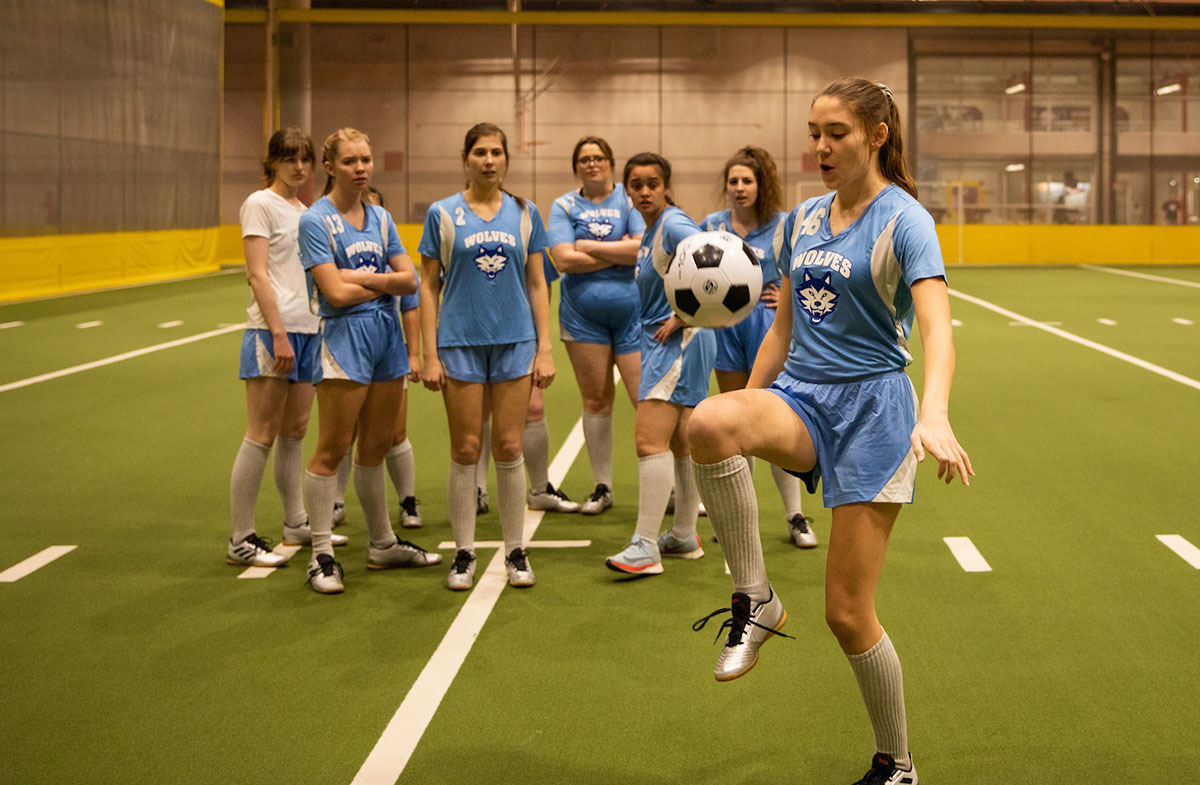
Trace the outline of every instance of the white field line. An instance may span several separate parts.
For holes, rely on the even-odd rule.
[[[1008,322],[1008,326],[1013,327],[1020,327],[1029,326],[1027,323],[1013,320]],[[1046,321],[1039,323],[1044,325],[1059,326],[1063,323],[1060,321]]]
[[[1187,326],[1191,326],[1194,324],[1193,320],[1188,319],[1179,317],[1174,317],[1171,321],[1176,324]]]
[[[274,567],[256,567],[252,566],[247,568],[237,576],[240,579],[257,579],[266,578],[278,569]],[[303,547],[299,545],[287,545],[280,543],[272,549],[274,553],[285,555],[289,560]]]
[[[0,573],[0,582],[9,583],[17,581],[75,549],[76,545],[65,545],[63,546],[51,546],[7,569]]]
[[[983,300],[949,288],[949,294],[990,310],[1008,318],[1045,331],[1057,336],[1131,364],[1194,389],[1200,390],[1200,381],[1191,378],[1099,343],[1081,337],[1061,329],[1039,322]]]
[[[178,320],[172,320],[161,323],[156,326],[161,329],[167,329],[177,327],[182,325],[184,321]]]
[[[969,572],[989,572],[993,570],[969,537],[959,537],[943,537],[944,541],[964,571]]]
[[[1092,265],[1084,264],[1079,266],[1086,269],[1154,281],[1159,282],[1172,284],[1195,288],[1200,288],[1200,283],[1196,282],[1149,274],[1123,270],[1100,265]]]
[[[352,781],[352,785],[394,785],[401,774],[472,647],[507,582],[504,564],[505,553],[500,548],[493,556],[436,650],[384,730],[380,738]],[[583,445],[582,418],[575,425],[549,467],[549,480],[558,487]],[[531,545],[534,534],[545,512],[526,510],[524,540]]]
[[[1181,535],[1173,534],[1169,535],[1156,535],[1156,538],[1183,559],[1195,569],[1200,569],[1200,549]]]
[[[22,321],[9,321],[11,322],[0,323],[0,329],[8,329],[22,326],[26,323]]]
[[[88,329],[97,327],[103,325],[103,320],[96,320],[75,324],[76,329]]]
[[[587,548],[592,544],[592,540],[552,540],[536,541],[532,540],[526,542],[526,547],[530,549],[539,548],[559,549],[568,548]],[[475,541],[475,549],[498,549],[504,547],[504,541]],[[439,550],[448,550],[455,549],[456,545],[455,541],[442,541],[437,546]]]
[[[244,329],[245,324],[238,324],[143,348],[95,361],[5,384],[0,385],[0,393],[25,387],[77,373],[101,367],[148,354],[184,345],[238,330]]]
[[[1115,326],[1119,323],[1117,321],[1107,318],[1098,318],[1097,321],[1099,323],[1106,326]]]

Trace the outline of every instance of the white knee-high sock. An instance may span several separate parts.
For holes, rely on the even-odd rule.
[[[674,457],[674,475],[676,494],[672,532],[677,538],[685,539],[696,535],[699,501],[691,456]]]
[[[255,508],[262,479],[271,448],[244,437],[239,448],[231,472],[230,487],[231,535],[233,543],[240,543],[250,534],[255,533]]]
[[[656,542],[670,496],[674,471],[673,455],[669,451],[639,458],[638,467],[638,511],[635,535]]]
[[[346,491],[351,474],[351,457],[353,450],[353,445],[343,458],[339,464],[336,476],[335,502],[344,503]]]
[[[514,461],[496,461],[498,508],[506,555],[514,548],[524,548],[524,516],[527,489],[525,483],[524,469],[525,463],[523,457],[519,457]]]
[[[582,418],[585,441],[596,484],[603,484],[612,489],[613,458],[613,420],[611,414],[589,414],[585,412]]]
[[[476,480],[477,464],[462,465],[451,461],[448,483],[448,508],[451,526],[457,549],[473,549],[476,519],[476,497],[477,489]]]
[[[476,480],[477,488],[487,493],[487,486],[488,464],[491,457],[491,435],[489,423],[485,423],[483,431],[481,435],[481,449],[480,456],[476,465]]]
[[[284,512],[285,523],[294,527],[303,525],[307,520],[304,504],[302,481],[304,468],[302,458],[302,439],[277,438],[273,466],[274,481],[281,498]]]
[[[378,548],[386,548],[395,543],[397,538],[391,526],[387,504],[385,471],[382,465],[372,466],[363,466],[355,463],[353,467],[355,490],[367,524],[371,544]]]
[[[549,443],[549,435],[547,423],[544,418],[534,422],[527,422],[522,435],[522,449],[524,463],[529,475],[530,488],[537,492],[544,491],[548,483]]]
[[[903,768],[909,765],[909,758],[902,672],[899,658],[885,630],[880,640],[871,648],[861,654],[847,656],[856,677],[875,735],[877,751],[891,755]]]
[[[403,442],[393,446],[386,455],[385,462],[392,482],[400,501],[415,494],[415,460],[410,440],[406,438]]]
[[[306,470],[304,484],[305,501],[307,509],[311,511],[309,518],[312,531],[312,554],[314,559],[319,553],[333,554],[331,539],[334,496],[336,492],[337,476],[321,476]]]
[[[753,480],[748,463],[743,456],[738,455],[713,464],[694,464],[697,487],[726,558],[736,591],[745,593],[754,600],[767,600],[771,594],[766,574],[758,526],[758,512]]]
[[[801,480],[778,466],[771,464],[772,477],[778,489],[786,511],[786,516],[790,518],[798,514],[803,514],[802,503]]]

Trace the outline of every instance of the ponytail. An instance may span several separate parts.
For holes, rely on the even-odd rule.
[[[847,77],[836,81],[827,86],[818,97],[828,95],[842,101],[859,119],[868,134],[881,122],[887,126],[888,136],[878,153],[878,167],[882,177],[917,198],[917,188],[907,163],[903,145],[901,118],[891,90],[885,84],[854,77]]]

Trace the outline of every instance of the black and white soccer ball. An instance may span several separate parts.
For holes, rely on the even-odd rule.
[[[709,231],[692,235],[681,241],[662,275],[667,299],[676,314],[686,323],[693,326],[714,328],[734,325],[749,315],[760,298],[762,287],[761,265],[753,249],[738,236],[724,231]]]

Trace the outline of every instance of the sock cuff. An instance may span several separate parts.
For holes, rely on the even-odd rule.
[[[749,472],[749,463],[745,456],[739,454],[716,463],[706,464],[693,461],[694,470],[698,479],[713,480],[734,475],[744,468]]]
[[[605,414],[593,414],[585,412],[581,415],[584,421],[607,420],[611,420],[613,416],[611,413]]]
[[[859,654],[850,655],[846,655],[849,660],[855,664],[867,664],[884,655],[890,650],[894,653],[894,648],[886,631],[887,630],[883,630],[881,637],[873,646],[866,651]]]
[[[296,438],[281,436],[277,437],[277,444],[282,444],[286,443],[290,445],[298,445],[303,442],[303,438]]]
[[[362,465],[356,462],[352,464],[354,472],[374,472],[376,471],[383,472],[383,464],[371,466]]]
[[[547,423],[544,417],[535,421],[526,421],[524,428],[525,430],[534,429],[548,429]]]
[[[315,483],[327,483],[325,482],[336,484],[337,479],[336,475],[325,476],[313,473],[311,470],[306,469],[305,472],[306,479]]]
[[[509,470],[518,469],[524,466],[524,457],[523,455],[512,461],[495,461],[496,470]]]
[[[265,445],[252,440],[245,436],[243,440],[243,445],[245,445],[255,449],[265,454],[270,452],[271,449],[271,445]]]
[[[673,462],[674,458],[673,454],[669,451],[658,453],[651,455],[638,457],[639,464],[643,464],[652,461],[665,461],[669,460]]]
[[[399,455],[412,452],[413,448],[411,442],[407,437],[403,441],[397,444],[393,445],[386,455],[388,458]]]

